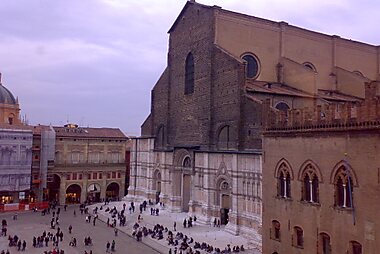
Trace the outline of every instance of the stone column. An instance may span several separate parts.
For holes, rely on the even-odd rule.
[[[59,204],[62,205],[64,205],[66,202],[66,175],[61,175],[60,178],[61,181],[60,182],[59,200]]]
[[[80,203],[84,204],[83,203],[87,200],[87,190],[88,174],[86,173],[82,173],[83,177],[82,184],[81,192]]]

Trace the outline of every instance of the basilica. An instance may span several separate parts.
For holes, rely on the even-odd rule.
[[[169,42],[166,67],[151,91],[151,111],[141,127],[141,136],[133,139],[131,158],[130,185],[127,199],[132,200],[149,199],[164,203],[171,212],[187,212],[198,217],[202,223],[209,224],[216,218],[225,225],[224,229],[230,233],[254,236],[262,232],[263,194],[263,171],[266,149],[262,139],[263,130],[278,116],[295,122],[303,113],[288,115],[289,111],[296,108],[309,108],[348,103],[357,104],[365,100],[365,83],[377,79],[379,74],[379,47],[342,38],[311,31],[282,22],[276,22],[223,9],[218,6],[210,6],[188,1],[169,30]],[[261,246],[261,239],[252,239]]]

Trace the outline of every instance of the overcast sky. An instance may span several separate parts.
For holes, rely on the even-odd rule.
[[[99,127],[118,127],[128,135],[140,135],[140,126],[150,112],[150,91],[166,66],[166,60],[168,40],[168,30],[186,2],[185,0],[0,0],[0,70],[3,74],[3,84],[19,99],[22,115],[25,115],[31,124],[45,124],[62,125],[68,122],[78,123],[82,126]],[[207,0],[198,0],[197,2],[210,5],[218,5],[223,8],[276,21],[285,21],[290,24],[314,30],[376,45],[380,44],[379,22],[380,8],[380,1],[374,0]]]

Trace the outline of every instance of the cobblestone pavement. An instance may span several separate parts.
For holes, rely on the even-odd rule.
[[[60,227],[64,234],[63,242],[59,242],[59,247],[65,251],[65,254],[83,254],[85,250],[92,250],[94,254],[106,253],[106,245],[107,241],[115,240],[116,244],[116,253],[141,254],[160,253],[143,243],[138,242],[122,232],[119,232],[118,236],[114,236],[114,232],[112,228],[106,226],[106,224],[98,220],[95,226],[85,222],[85,215],[80,214],[78,206],[69,206],[67,211],[63,211],[63,207],[61,207],[61,213],[59,217]],[[53,250],[49,241],[49,247],[39,248],[34,248],[32,245],[33,236],[41,236],[43,231],[55,233],[56,230],[50,228],[50,222],[52,215],[41,216],[40,212],[27,211],[27,212],[18,213],[18,220],[12,220],[13,213],[0,213],[0,220],[6,219],[8,223],[8,235],[12,235],[17,234],[22,240],[26,240],[27,246],[25,252],[17,251],[15,247],[8,247],[8,242],[7,237],[0,237],[0,251],[9,249],[11,254],[17,253],[40,254],[47,250]],[[84,245],[84,237],[91,236],[94,245],[90,247]],[[77,247],[70,247],[69,244],[71,237],[77,238]],[[72,234],[67,233],[69,225],[73,226]],[[76,218],[73,214],[76,209]]]

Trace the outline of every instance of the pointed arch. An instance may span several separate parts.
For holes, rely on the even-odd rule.
[[[358,187],[359,185],[358,181],[357,176],[354,170],[348,162],[344,160],[342,160],[336,164],[333,169],[330,176],[330,182],[331,184],[335,184],[336,180],[336,177],[340,172],[342,170],[346,172],[347,172],[347,168],[349,171],[350,177],[354,186],[354,187]]]
[[[278,179],[281,169],[285,168],[289,169],[288,170],[292,181],[294,178],[294,176],[292,168],[290,163],[284,158],[283,158],[279,160],[279,161],[276,165],[275,171],[274,173],[274,177]]]
[[[324,182],[323,181],[323,177],[320,169],[318,165],[313,161],[309,159],[302,164],[298,173],[298,180],[301,181],[303,180],[303,176],[305,172],[305,171],[310,170],[314,170],[315,173],[318,178],[320,183]]]

